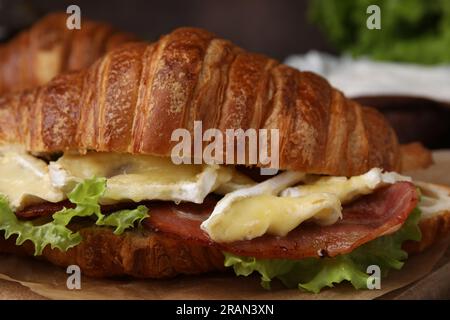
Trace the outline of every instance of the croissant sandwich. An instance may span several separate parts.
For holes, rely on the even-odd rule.
[[[181,27],[152,44],[129,43],[109,52],[87,69],[60,75],[41,87],[0,97],[0,210],[1,252],[39,256],[59,266],[79,265],[84,275],[97,277],[130,276],[141,278],[161,278],[218,271],[234,270],[237,275],[261,274],[263,286],[268,287],[272,279],[279,279],[287,286],[314,292],[343,281],[350,281],[355,288],[367,288],[370,283],[369,266],[378,266],[383,277],[392,269],[400,269],[409,254],[419,252],[448,235],[450,228],[450,188],[416,181],[402,174],[401,151],[395,133],[383,116],[375,110],[352,102],[318,75],[296,70],[264,56],[248,52],[204,30]]]
[[[44,17],[29,29],[21,33],[9,42],[0,46],[0,94],[34,87],[46,83],[58,74],[69,71],[79,70],[89,66],[106,52],[124,43],[136,39],[132,35],[117,31],[108,24],[90,21],[86,19],[81,19],[81,29],[68,29],[66,25],[68,15],[64,13],[53,13]]]

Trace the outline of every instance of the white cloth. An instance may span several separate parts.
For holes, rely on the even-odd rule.
[[[381,95],[401,95],[422,97],[444,102],[450,102],[450,65],[434,66],[426,66],[411,64],[373,61],[366,58],[362,58],[354,59],[348,56],[336,57],[328,54],[315,51],[311,51],[304,55],[293,55],[288,57],[284,63],[303,71],[312,71],[322,75],[335,87],[341,90],[349,97]]]

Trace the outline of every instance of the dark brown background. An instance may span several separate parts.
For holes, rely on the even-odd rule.
[[[304,0],[220,0],[173,0],[157,1],[135,0],[94,0],[42,0],[38,1],[22,0],[0,0],[0,25],[6,27],[8,35],[21,28],[32,23],[36,18],[52,11],[65,11],[70,4],[80,5],[82,16],[93,19],[107,21],[111,23],[122,30],[132,32],[147,40],[153,40],[179,26],[195,26],[205,28],[244,47],[249,50],[260,52],[281,59],[292,53],[300,53],[305,52],[312,48],[323,50],[332,51],[318,28],[308,23],[307,12],[308,1]]]

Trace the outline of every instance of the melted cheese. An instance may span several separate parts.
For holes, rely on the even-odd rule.
[[[213,240],[217,242],[228,242],[240,240],[249,240],[266,234],[270,234],[280,236],[284,236],[294,229],[305,220],[312,219],[322,225],[333,224],[341,215],[341,208],[340,203],[335,195],[327,193],[316,193],[296,198],[279,197],[266,194],[243,198],[234,202],[218,215],[213,218],[204,226],[204,230],[208,233]]]
[[[335,223],[342,215],[341,205],[349,202],[362,195],[370,194],[379,187],[399,181],[410,181],[411,179],[393,172],[383,173],[381,169],[375,168],[362,175],[349,178],[343,177],[320,177],[292,172],[285,172],[276,177],[254,186],[229,193],[217,204],[211,216],[201,226],[213,240],[220,242],[228,242],[253,239],[266,233],[283,236],[300,225],[304,221],[310,219],[321,225],[329,225]],[[301,181],[305,183],[299,186],[289,187]],[[281,192],[280,196],[276,195]]]
[[[209,218],[201,224],[201,228],[206,231],[213,240],[219,242],[229,242],[241,240],[249,240],[267,233],[275,235],[284,236],[304,221],[311,218],[323,225],[333,224],[341,215],[341,207],[339,199],[334,194],[324,193],[317,193],[295,198],[286,198],[278,197],[277,194],[287,187],[303,180],[306,174],[298,172],[285,172],[277,176],[251,187],[238,190],[228,194],[218,202]]]
[[[401,181],[411,181],[410,177],[403,176],[393,172],[389,172],[383,173],[381,169],[377,168],[374,168],[362,175],[349,178],[343,177],[323,177],[309,183],[284,190],[281,195],[287,197],[296,197],[316,193],[331,193],[336,195],[343,204],[347,203],[362,195],[370,194],[379,187],[395,183]]]
[[[100,153],[92,152],[85,155],[72,155],[66,154],[56,161],[49,164],[51,179],[55,187],[61,188],[68,193],[78,183],[83,180],[94,176],[107,178],[107,186],[105,194],[102,199],[102,203],[109,203],[124,200],[131,200],[135,202],[146,200],[158,200],[185,201],[197,203],[202,203],[205,197],[219,186],[231,180],[233,175],[233,169],[221,166],[191,165],[176,165],[172,163],[170,158],[165,158],[143,155],[120,154],[114,153]]]
[[[242,189],[251,187],[255,185],[256,183],[251,179],[245,175],[235,170],[232,171],[232,179],[220,185],[214,192],[221,195],[225,195],[232,192]]]
[[[46,201],[53,202],[62,201],[65,197],[61,191],[53,187],[50,181],[48,171],[47,164],[43,161],[25,152],[22,148],[11,146],[0,148],[0,192],[8,197],[10,205],[13,209],[20,209],[30,204]]]

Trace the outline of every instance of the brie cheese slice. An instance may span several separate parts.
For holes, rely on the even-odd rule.
[[[64,193],[58,189],[53,187],[50,180],[47,165],[44,161],[29,154],[22,147],[10,146],[4,146],[0,148],[0,193],[6,195],[13,210],[19,210],[29,205],[45,201],[54,202],[62,201],[65,197]]]
[[[102,203],[111,203],[129,200],[136,202],[147,200],[166,200],[178,202],[185,201],[196,203],[202,203],[205,197],[221,185],[231,180],[233,175],[233,168],[215,165],[176,165],[172,163],[170,158],[165,158],[146,155],[138,155],[110,153],[91,152],[84,155],[77,155],[65,154],[55,162],[49,164],[50,177],[54,187],[63,189],[66,193],[71,191],[76,184],[88,178],[97,177],[107,177],[107,187],[104,195],[101,200]]]
[[[254,186],[237,190],[226,195],[218,202],[209,218],[202,223],[201,228],[206,231],[212,240],[219,242],[228,242],[253,239],[266,233],[283,236],[295,228],[304,221],[312,218],[320,224],[326,225],[334,223],[341,215],[341,207],[339,199],[334,194],[324,193],[317,193],[295,198],[285,198],[277,196],[282,190],[303,180],[306,175],[300,172],[287,171]]]
[[[311,219],[321,225],[327,225],[335,223],[341,216],[341,207],[339,199],[335,195],[328,193],[315,193],[295,198],[281,197],[267,194],[263,194],[250,197],[244,197],[234,202],[213,217],[205,221],[202,227],[209,235],[211,239],[217,242],[229,242],[243,240],[250,240],[265,234],[284,236],[294,229],[306,220]]]

